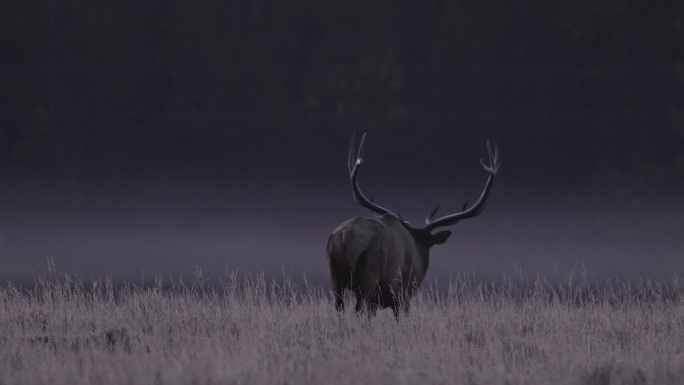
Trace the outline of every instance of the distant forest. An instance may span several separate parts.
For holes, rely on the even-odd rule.
[[[650,2],[577,0],[552,2],[453,1],[443,2],[390,1],[348,2],[312,0],[272,1],[143,1],[25,0],[3,4],[4,21],[0,26],[0,95],[0,174],[3,178],[42,177],[94,178],[113,175],[144,176],[157,173],[176,175],[220,175],[261,172],[286,175],[304,171],[323,176],[333,161],[344,167],[344,150],[353,129],[392,133],[391,140],[373,144],[376,152],[392,149],[393,157],[429,157],[465,148],[480,158],[486,138],[495,137],[508,145],[509,158],[530,169],[531,175],[556,172],[575,182],[593,176],[669,179],[684,173],[684,9],[679,1]],[[552,157],[563,170],[551,170],[544,160]],[[330,142],[334,142],[342,151],[331,155]],[[512,147],[524,155],[510,155]]]

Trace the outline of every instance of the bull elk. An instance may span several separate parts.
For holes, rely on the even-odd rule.
[[[413,227],[398,215],[368,199],[361,191],[357,179],[363,158],[366,135],[365,132],[356,151],[354,137],[350,146],[348,161],[348,166],[354,198],[357,203],[375,213],[376,217],[354,217],[340,224],[330,235],[327,245],[327,256],[331,274],[332,288],[335,299],[335,308],[339,311],[344,311],[344,289],[352,289],[356,296],[356,313],[366,311],[369,317],[375,314],[377,308],[391,307],[397,318],[402,307],[408,314],[409,299],[424,279],[429,263],[429,251],[432,246],[443,243],[452,235],[450,231],[432,232],[437,228],[456,224],[460,220],[475,217],[483,211],[496,174],[500,165],[498,158],[498,148],[495,141],[493,146],[487,141],[489,165],[479,160],[488,177],[479,199],[469,208],[465,202],[462,211],[434,219],[438,205],[426,219],[426,226],[418,228]]]

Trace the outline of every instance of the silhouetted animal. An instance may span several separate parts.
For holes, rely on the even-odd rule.
[[[451,236],[451,231],[440,231],[433,233],[435,228],[452,225],[463,219],[474,217],[482,212],[500,164],[498,160],[498,149],[495,141],[493,148],[487,141],[489,166],[481,160],[481,164],[488,176],[483,192],[475,204],[468,208],[466,202],[462,211],[433,220],[439,206],[437,206],[427,218],[425,227],[415,228],[411,226],[399,216],[367,199],[360,190],[357,180],[358,173],[361,165],[366,136],[364,132],[357,153],[354,148],[356,141],[352,138],[349,154],[348,165],[354,198],[357,203],[379,215],[375,218],[363,217],[354,217],[339,225],[330,235],[327,245],[327,254],[330,270],[336,310],[344,311],[344,289],[352,289],[356,295],[356,312],[367,311],[370,318],[377,308],[391,307],[398,318],[401,307],[408,313],[409,299],[422,282],[429,266],[429,251],[432,246],[443,243]]]

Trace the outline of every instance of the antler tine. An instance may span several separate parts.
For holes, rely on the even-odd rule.
[[[498,143],[497,141],[494,141],[494,157],[493,162],[495,165],[497,171],[501,164],[499,160]]]
[[[358,148],[357,150],[355,146],[356,142],[356,132],[354,132],[352,136],[352,143],[351,141],[348,157],[348,167],[350,175],[351,176],[358,165],[359,166],[363,161],[363,153],[365,146],[366,133],[363,134]]]
[[[488,138],[486,141],[487,151],[488,157],[491,162],[492,156],[493,158],[493,153],[490,140]],[[481,159],[482,161],[482,158]]]
[[[360,142],[357,155],[356,164],[359,164],[363,162],[363,153],[365,146],[366,134],[365,131]]]
[[[348,169],[350,176],[351,176],[355,162],[356,151],[355,147],[356,141],[356,131],[354,131],[351,138],[348,155],[347,166],[348,164]]]
[[[480,160],[481,165],[485,171],[492,175],[496,174],[501,163],[498,160],[498,145],[496,141],[494,141],[494,145],[493,150],[489,140],[487,140],[487,144],[489,161],[489,166],[485,165],[483,159]]]
[[[429,225],[436,214],[440,206],[441,205],[437,205],[432,211],[425,221],[426,225]]]

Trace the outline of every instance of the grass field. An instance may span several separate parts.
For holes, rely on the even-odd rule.
[[[459,277],[442,291],[426,287],[412,302],[410,314],[396,321],[390,310],[379,311],[375,318],[357,317],[350,309],[341,316],[334,311],[327,290],[286,282],[268,282],[262,277],[228,277],[219,285],[206,288],[200,274],[192,285],[160,280],[150,287],[127,285],[116,286],[109,282],[83,282],[68,276],[59,278],[49,275],[38,279],[34,288],[27,290],[7,285],[0,289],[0,384],[495,384],[684,384],[684,296],[677,281],[664,285],[646,282],[637,285],[573,283],[572,276],[560,285],[522,278],[487,285]]]

